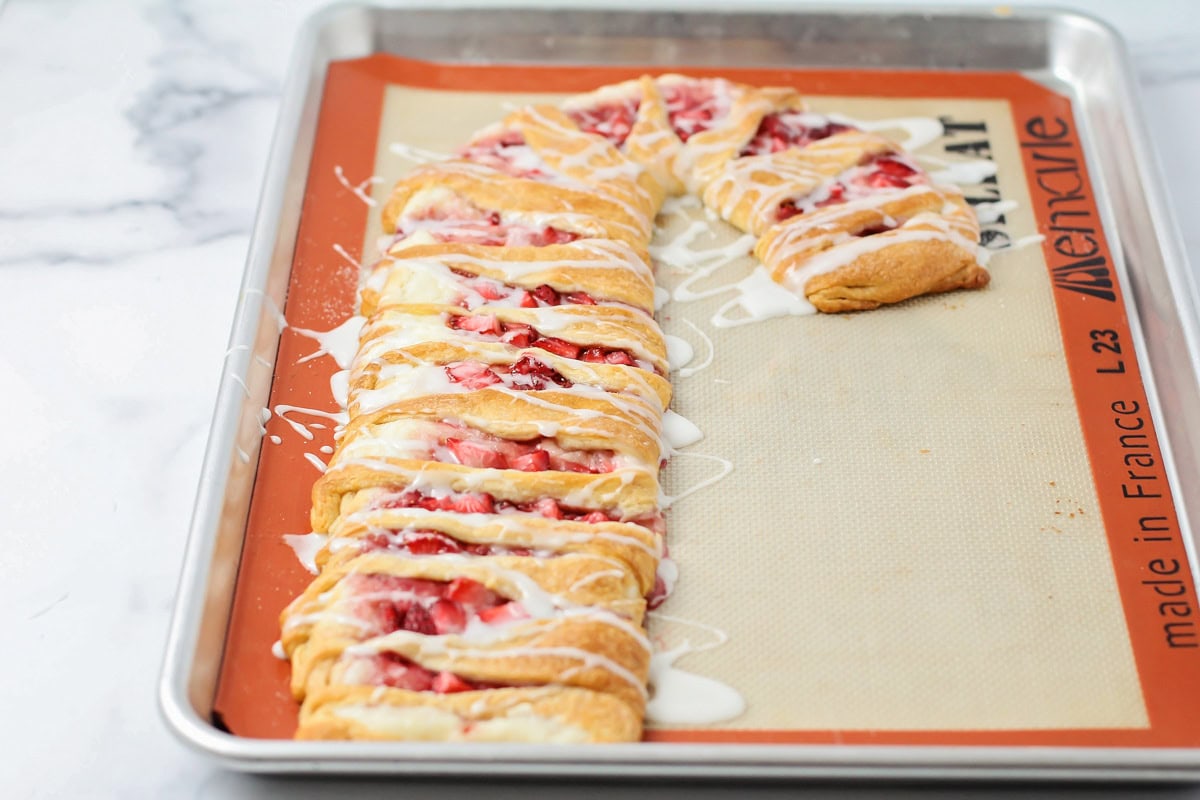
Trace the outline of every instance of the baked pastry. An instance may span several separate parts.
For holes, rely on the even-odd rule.
[[[823,312],[865,310],[924,294],[984,287],[990,275],[975,259],[979,236],[979,222],[957,189],[916,184],[906,189],[865,195],[854,200],[793,216],[767,230],[754,251],[779,282]]]
[[[617,84],[567,101],[563,108],[580,131],[601,136],[623,150],[632,159],[643,165],[669,195],[700,191],[716,169],[753,136],[765,116],[775,111],[803,109],[803,103],[795,90],[783,88],[758,89],[719,78],[694,78],[671,74]]]
[[[499,687],[450,693],[405,690],[376,686],[335,686],[306,701],[301,709],[296,739],[332,739],[491,742],[594,743],[635,741],[641,736],[642,719],[634,709],[619,699],[605,693],[567,687]]]
[[[637,740],[646,701],[651,649],[642,626],[647,603],[661,598],[658,568],[665,547],[658,470],[670,450],[663,442],[663,417],[671,399],[666,341],[654,318],[655,286],[647,250],[664,196],[692,191],[725,220],[759,238],[756,253],[775,279],[825,312],[864,309],[922,294],[985,284],[988,274],[974,261],[979,225],[958,191],[934,185],[913,159],[888,140],[809,111],[794,89],[752,87],[721,79],[664,75],[627,81],[551,106],[524,107],[476,134],[452,160],[421,166],[397,183],[383,211],[383,253],[360,288],[363,329],[348,378],[347,414],[327,469],[313,487],[312,527],[329,536],[315,560],[320,574],[281,614],[282,646],[292,665],[291,691],[300,702],[298,738],[599,742]]]
[[[790,148],[765,154],[741,156],[726,163],[704,192],[704,203],[741,230],[760,236],[782,221],[826,205],[839,204],[861,197],[929,181],[918,167],[889,140],[875,135],[848,130],[817,141],[803,148]]]
[[[491,245],[540,245],[572,241],[579,238],[615,239],[636,247],[645,247],[651,236],[654,217],[642,213],[640,207],[602,195],[591,188],[521,177],[468,161],[445,161],[420,167],[398,183],[383,210],[384,229],[396,237],[390,249],[393,253],[401,242],[416,244],[452,240]]]
[[[383,306],[415,303],[457,305],[469,310],[485,304],[532,308],[570,304],[621,304],[652,314],[654,309],[654,279],[647,254],[620,241],[604,239],[578,239],[569,243],[532,246],[492,247],[464,242],[412,244],[396,249],[395,254],[378,261],[361,292],[361,313],[368,317]]]

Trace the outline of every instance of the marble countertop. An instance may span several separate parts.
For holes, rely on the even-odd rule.
[[[0,369],[8,388],[0,397],[7,428],[0,484],[6,514],[0,569],[0,605],[12,613],[0,664],[0,740],[6,797],[257,797],[287,790],[292,797],[341,796],[345,787],[328,781],[262,779],[227,772],[178,743],[165,729],[155,708],[156,682],[199,470],[287,60],[295,31],[319,1],[250,0],[86,2],[82,0],[0,0],[0,316],[4,319]],[[1200,4],[1184,1],[1065,3],[1109,20],[1128,38],[1150,129],[1192,266],[1200,265],[1200,153],[1193,142],[1200,127]],[[906,796],[918,790],[820,787],[809,796]],[[675,787],[659,796],[732,797],[747,793],[731,787]],[[453,797],[461,788],[407,780],[406,796]],[[546,796],[598,797],[604,789],[544,787]],[[393,795],[395,783],[357,784],[364,797]],[[487,790],[495,798],[527,796],[530,789],[510,784]],[[1010,789],[979,789],[980,795],[1008,796]]]

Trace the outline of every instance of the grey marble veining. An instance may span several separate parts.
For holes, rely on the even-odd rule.
[[[0,7],[0,313],[2,324],[0,414],[7,422],[1,483],[6,522],[0,554],[0,605],[10,615],[0,667],[0,752],[7,767],[2,797],[181,797],[344,796],[338,784],[256,779],[225,773],[173,741],[153,709],[157,672],[204,443],[287,60],[297,27],[318,1],[251,0],[87,2],[83,0],[10,0]],[[1200,3],[1103,1],[1086,5],[1127,36],[1144,98],[1146,115],[1193,267],[1200,265],[1200,164]],[[887,790],[823,788],[811,796],[888,796]],[[407,797],[456,796],[421,781],[408,787]],[[393,783],[358,786],[365,797],[396,796]],[[546,796],[599,796],[598,792],[549,787]],[[699,797],[740,796],[743,790],[710,788]],[[492,790],[497,798],[528,793],[509,787]]]

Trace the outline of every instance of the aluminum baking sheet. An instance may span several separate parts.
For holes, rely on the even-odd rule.
[[[187,741],[243,769],[526,774],[1190,776],[1197,764],[1196,653],[1187,616],[1194,612],[1189,509],[1197,508],[1196,308],[1138,124],[1120,44],[1108,30],[1082,17],[1031,12],[1010,16],[791,12],[679,13],[397,10],[341,7],[316,17],[306,30],[287,90],[204,473],[161,690],[168,721]],[[1006,215],[987,227],[995,247],[1041,232],[1047,244],[1001,255],[993,288],[850,317],[783,319],[739,329],[705,371],[677,384],[677,408],[703,422],[706,450],[741,463],[718,494],[673,509],[670,538],[684,576],[653,630],[669,649],[689,634],[671,629],[678,609],[730,641],[687,657],[686,668],[722,678],[750,700],[746,715],[715,725],[652,724],[646,744],[597,748],[287,742],[286,666],[269,660],[272,618],[306,579],[282,537],[304,510],[327,427],[309,415],[294,426],[280,406],[316,407],[332,365],[302,358],[332,343],[326,332],[352,312],[357,266],[374,236],[367,207],[403,169],[389,143],[435,146],[439,129],[413,125],[418,116],[446,120],[444,150],[502,112],[503,103],[578,91],[645,70],[723,74],[753,82],[796,84],[816,108],[864,118],[944,117],[939,154],[992,159],[1000,168],[994,181],[977,180],[968,194]],[[787,471],[754,462],[748,417],[788,426]],[[704,352],[705,329],[728,295],[711,306],[664,307],[663,326]],[[754,342],[795,341],[790,350],[762,360],[772,378],[752,386],[735,366],[762,356]],[[661,280],[674,288],[692,273],[661,252]],[[705,479],[674,463],[665,477],[673,493]],[[786,419],[764,412],[783,389],[804,412]],[[684,208],[661,220],[666,243],[692,212]],[[339,228],[301,228],[302,205]],[[905,398],[912,423],[898,424],[891,398]],[[895,368],[906,358],[933,369],[932,377]],[[909,498],[896,502],[894,475],[908,474]],[[756,539],[737,539],[749,519]],[[963,474],[991,479],[964,485]]]

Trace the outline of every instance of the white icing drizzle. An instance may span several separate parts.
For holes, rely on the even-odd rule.
[[[349,391],[350,369],[342,369],[333,373],[330,378],[330,389],[331,395],[339,407],[346,408],[348,404]]]
[[[993,161],[986,159],[970,159],[958,161],[943,161],[942,168],[929,173],[929,177],[936,183],[951,183],[961,185],[976,185],[997,174],[998,167]]]
[[[715,348],[711,338],[690,320],[686,318],[682,318],[683,322],[693,329],[694,332],[704,341],[708,351],[705,359],[698,364],[685,366],[681,367],[678,371],[679,377],[684,378],[689,377],[703,370],[712,364],[715,354]]]
[[[607,216],[603,221],[595,216],[568,211],[536,212],[525,210],[500,210],[500,216],[503,221],[551,225],[581,231],[594,231],[598,233],[606,226],[612,226],[626,231],[638,239],[648,239],[653,229],[653,223],[646,213],[614,192],[603,192],[603,199],[621,207],[625,211],[628,222],[620,221]],[[432,202],[445,202],[444,192],[429,191],[430,198],[421,197],[421,192],[416,193],[408,202],[403,210],[401,227],[408,229],[412,227],[438,227],[437,221],[421,216],[421,212],[427,210]],[[466,161],[450,161],[438,165],[439,174],[458,174],[481,180],[492,180],[503,173],[491,167]],[[593,192],[593,188],[581,184],[578,190],[586,193]]]
[[[654,260],[681,269],[688,269],[688,264],[696,255],[696,251],[692,251],[688,246],[697,238],[709,232],[709,226],[700,220],[694,220],[685,229],[663,244],[651,244],[648,248],[648,252]]]
[[[495,299],[481,294],[479,288],[472,285],[472,280],[455,273],[452,268],[468,264],[502,273],[497,278],[484,274],[475,280],[513,284],[525,276],[516,274],[526,267],[539,272],[548,269],[545,262],[508,262],[471,257],[464,254],[447,254],[436,258],[410,258],[396,259],[387,270],[379,270],[367,280],[365,287],[381,293],[382,305],[425,304],[459,305],[470,310],[481,308],[520,308],[521,292],[513,292],[509,296]],[[557,268],[598,269],[630,269],[624,264],[594,260],[556,260],[552,265]],[[596,306],[641,311],[623,303],[596,299]]]
[[[737,290],[737,295],[719,308],[710,319],[712,326],[720,328],[735,327],[781,316],[814,314],[816,310],[805,298],[785,288],[775,281],[761,264],[748,276],[737,283],[723,288],[723,290]],[[744,316],[734,317],[729,313],[740,309]]]
[[[676,453],[681,449],[703,440],[703,432],[692,422],[673,410],[668,409],[663,416],[663,436],[671,453]]]
[[[997,174],[998,167],[992,159],[961,157],[953,160],[928,154],[915,154],[917,160],[936,169],[929,171],[929,177],[934,183],[955,184],[966,186],[976,185]]]
[[[654,289],[654,311],[657,312],[661,310],[669,301],[671,296],[669,291],[663,287],[656,285]]]
[[[273,644],[271,650],[273,656],[278,659],[284,661],[288,661],[289,658],[282,644],[281,640],[276,640]]]
[[[608,570],[595,570],[582,577],[570,585],[569,591],[576,591],[585,586],[592,583],[601,581],[608,578],[613,578],[619,580],[627,575],[627,570],[624,565],[619,562],[611,562],[617,564],[617,568]],[[605,560],[612,561],[610,558]]]
[[[643,166],[623,154],[604,137],[585,137],[586,146],[573,153],[559,153],[559,165],[566,169],[579,168],[588,170],[589,182],[605,197],[610,197],[611,193],[605,182],[624,178],[625,185],[647,200],[650,195],[635,182],[645,170]],[[577,137],[577,129],[564,127],[543,114],[534,105],[524,108],[526,114],[546,127],[564,136]]]
[[[368,206],[373,207],[377,205],[376,201],[365,191],[371,186],[383,182],[381,177],[373,175],[356,184],[352,184],[347,178],[341,165],[335,165],[334,169],[334,173],[337,179],[340,183]]]
[[[1009,200],[983,203],[976,204],[973,208],[980,224],[985,225],[997,222],[1002,216],[1011,211],[1016,209],[1019,205],[1016,201]]]
[[[1041,234],[1034,234],[1019,238],[1002,247],[995,248],[991,250],[985,250],[984,252],[989,255],[993,253],[1000,253],[1020,250],[1030,246],[1042,243],[1045,239],[1045,236]],[[980,263],[986,263],[985,260]]]
[[[327,464],[314,454],[305,452],[303,456],[306,460],[320,472],[323,473],[327,470]]]
[[[673,593],[675,585],[679,578],[679,571],[678,566],[674,560],[664,555],[659,561],[656,570],[656,579],[662,584],[662,599],[664,600]]]
[[[728,635],[720,629],[705,624],[667,615],[657,611],[652,611],[647,614],[656,619],[678,624],[694,626],[712,634],[713,640],[694,646],[689,639],[668,650],[659,650],[652,654],[649,679],[651,694],[645,711],[650,721],[662,724],[709,724],[735,718],[745,712],[745,700],[736,689],[713,678],[692,673],[675,666],[675,662],[687,654],[708,651],[728,642]]]
[[[273,298],[261,290],[257,289],[247,289],[243,296],[256,296],[260,298],[260,305],[269,313],[276,324],[277,329],[280,333],[289,326],[283,313],[275,302]]]
[[[451,252],[439,254],[435,260],[430,258],[405,258],[401,255],[393,257],[396,265],[414,264],[421,265],[439,264],[450,268],[466,266],[474,267],[473,271],[487,271],[499,273],[499,279],[507,283],[512,283],[537,274],[562,268],[579,269],[615,269],[632,272],[649,283],[653,281],[651,269],[632,247],[618,240],[592,239],[580,239],[570,243],[571,248],[580,249],[592,255],[592,258],[556,258],[551,262],[542,260],[522,261]],[[368,283],[373,289],[376,284]]]
[[[897,130],[903,131],[905,136],[897,142],[908,151],[916,151],[936,141],[944,135],[944,127],[940,121],[931,117],[902,117],[873,120],[862,120],[835,113],[831,113],[826,116],[832,121],[853,126],[861,130],[876,133]]]
[[[693,273],[674,290],[673,297],[677,300],[697,299],[710,295],[690,292],[689,284],[706,277],[721,268],[749,255],[753,250],[757,240],[752,235],[745,235],[723,246],[699,250],[690,249],[689,245],[701,234],[709,231],[708,223],[695,219],[689,226],[664,244],[650,247],[649,252],[656,261],[676,269]]]
[[[342,245],[336,243],[332,245],[332,249],[349,264],[361,271],[365,271],[367,267],[365,264],[355,259]]]
[[[688,342],[679,337],[667,334],[665,338],[669,368],[673,372],[677,371],[692,361],[694,357],[694,350]]]
[[[704,251],[688,251],[690,264],[677,262],[672,264],[693,273],[677,285],[672,296],[676,301],[687,302],[706,298],[727,290],[725,286],[706,290],[694,291],[691,287],[694,283],[706,279],[720,269],[750,255],[757,241],[753,236],[745,235],[723,247]]]
[[[423,164],[444,161],[453,157],[449,154],[441,153],[412,146],[402,142],[394,142],[389,145],[389,151],[394,154],[414,163]]]
[[[684,211],[687,209],[700,208],[702,204],[697,196],[693,194],[685,194],[675,196],[667,197],[662,204],[659,213],[662,215],[674,215]]]
[[[296,364],[304,363],[324,355],[330,355],[342,370],[347,368],[353,359],[358,347],[360,333],[365,322],[364,317],[353,315],[334,328],[328,331],[318,331],[292,326],[296,332],[317,342],[319,348],[312,353],[299,359]]]
[[[557,521],[557,526],[531,525],[530,522],[545,522],[545,518],[536,513],[515,511],[510,513],[494,514],[451,512],[412,507],[395,509],[361,509],[346,516],[346,521],[373,529],[383,526],[392,527],[388,520],[407,519],[415,520],[413,527],[422,527],[440,519],[451,518],[473,528],[499,528],[498,541],[503,542],[532,537],[540,547],[558,551],[571,544],[582,544],[596,538],[639,549],[657,558],[661,555],[661,548],[648,546],[642,539],[612,531],[612,527],[633,524],[616,522],[602,523],[603,529],[598,531],[592,523],[564,523]],[[330,548],[335,551],[360,544],[353,539],[335,538],[330,543]],[[571,526],[585,526],[585,530],[574,532],[564,529]]]
[[[243,378],[235,373],[231,372],[228,375],[229,379],[240,387],[246,398],[250,398],[251,394],[249,389]]]
[[[310,428],[319,428],[319,423],[302,423],[287,416],[290,413],[296,413],[324,418],[331,420],[338,426],[344,425],[347,421],[346,411],[342,410],[332,412],[309,408],[284,404],[276,404],[274,411],[276,416],[282,419],[290,425],[294,431],[307,440],[311,441],[315,438]]]
[[[284,534],[283,539],[293,551],[301,565],[310,573],[316,575],[319,571],[314,558],[329,538],[325,535],[313,532],[305,534]]]
[[[676,452],[674,457],[691,457],[715,462],[721,465],[721,471],[693,485],[677,495],[671,496],[660,493],[659,502],[660,507],[664,509],[669,508],[679,501],[722,480],[732,472],[734,468],[733,461],[714,455],[691,452]]]

